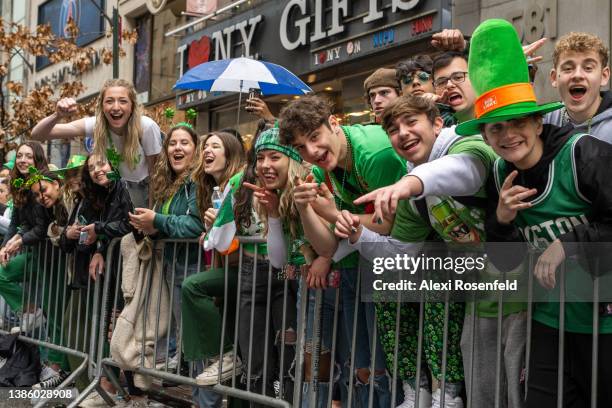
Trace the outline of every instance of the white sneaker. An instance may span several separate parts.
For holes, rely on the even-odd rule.
[[[104,399],[100,395],[97,391],[93,390],[78,406],[82,408],[91,408],[104,407],[108,407],[108,405]],[[119,394],[108,393],[109,396],[116,402],[123,401]]]
[[[444,406],[446,408],[464,408],[463,400],[458,396],[453,398],[447,393],[445,393],[445,397]],[[441,390],[439,387],[435,392],[432,397],[432,401],[431,408],[441,408]]]
[[[426,389],[421,387],[419,391],[419,402],[418,407],[415,403],[416,399],[416,392],[411,385],[407,382],[403,382],[404,400],[401,404],[395,408],[431,408],[432,397],[431,393]]]
[[[21,321],[20,326],[11,328],[11,333],[19,332],[28,333],[34,330],[43,326],[46,322],[46,318],[44,317],[42,309],[38,308],[34,313],[23,313],[21,317]]]
[[[168,363],[167,370],[170,371],[176,371],[176,370],[178,366],[178,357],[175,355],[168,359]],[[159,370],[166,370],[166,362],[163,358],[162,360],[158,360],[156,363],[156,369]]]
[[[217,360],[204,369],[204,371],[195,378],[198,385],[214,385],[218,383],[219,365],[219,360]],[[231,378],[234,369],[233,358],[234,360],[233,351],[223,354],[221,378],[221,383]],[[239,357],[236,356],[236,363],[235,368],[237,372],[243,367]]]

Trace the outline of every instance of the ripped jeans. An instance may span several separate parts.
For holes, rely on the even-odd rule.
[[[318,332],[320,341],[319,367],[317,379],[316,396],[316,407],[326,407],[333,384],[337,381],[344,402],[348,392],[346,387],[347,381],[343,381],[350,353],[347,352],[349,345],[342,329],[343,325],[343,316],[342,311],[338,309],[338,329],[336,333],[336,352],[333,359],[331,355],[333,335],[334,313],[336,298],[336,288],[322,289],[321,312]],[[310,379],[310,370],[313,358],[312,353],[315,334],[315,310],[317,290],[307,288],[308,300],[308,307],[306,311],[306,329],[304,345],[306,349],[304,355],[304,379],[302,385],[302,391],[301,406],[304,408],[308,407],[314,391]],[[298,292],[298,316],[301,305],[301,288]],[[333,377],[330,382],[331,367],[332,361],[334,364]],[[300,280],[300,285],[306,283]],[[338,308],[341,308],[341,301]]]
[[[291,401],[293,386],[289,378],[289,369],[295,357],[296,308],[295,281],[287,281],[287,292],[285,297],[285,281],[277,278],[278,269],[269,269],[269,261],[259,260],[255,266],[254,258],[244,255],[239,276],[240,282],[240,298],[238,339],[243,365],[242,383],[249,391],[275,397],[273,386],[275,380],[283,381],[283,389],[284,399]],[[280,367],[281,355],[281,340],[280,333],[286,333],[283,357],[283,367]],[[285,309],[285,324],[283,328],[283,309]],[[265,320],[269,309],[269,321]],[[270,282],[270,292],[267,291]],[[272,272],[271,281],[268,280]],[[266,326],[268,330],[266,337]],[[266,370],[264,374],[264,364]]]
[[[345,332],[349,342],[349,357],[352,344],[352,337],[355,336],[354,369],[369,369],[371,365],[372,354],[374,354],[374,387],[373,408],[385,408],[396,405],[391,403],[390,381],[387,375],[384,351],[380,342],[381,333],[376,333],[376,338],[374,344],[372,340],[375,333],[375,310],[374,303],[360,299],[356,304],[356,297],[361,289],[357,285],[359,268],[365,274],[369,269],[363,265],[358,268],[347,268],[341,269],[341,286],[343,311],[345,326]],[[355,394],[352,399],[352,405],[356,407],[368,407],[369,395],[369,383],[362,383],[355,374],[354,382]],[[371,353],[374,345],[375,353]],[[356,327],[353,326],[356,318]]]

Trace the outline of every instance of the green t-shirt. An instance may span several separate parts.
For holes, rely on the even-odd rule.
[[[577,177],[574,159],[574,149],[577,142],[584,134],[576,134],[571,137],[559,151],[549,166],[549,177],[545,190],[532,203],[531,207],[519,212],[513,223],[518,226],[525,239],[532,248],[544,249],[559,236],[568,231],[572,231],[574,226],[588,223],[592,213],[592,204],[585,199],[580,192],[576,183]],[[574,260],[570,258],[566,261],[565,286],[565,294],[567,301],[565,305],[565,331],[588,334],[592,333],[593,303],[585,301],[593,298],[593,284],[589,274]],[[546,292],[538,285],[534,285],[534,290],[540,290],[538,298],[547,297],[549,302],[535,302],[533,318],[539,322],[554,328],[559,328],[559,283],[553,290]],[[504,161],[496,160],[494,170],[496,186],[499,192],[508,172]],[[600,318],[600,333],[612,333],[612,317]]]
[[[406,174],[406,162],[394,150],[385,131],[378,125],[353,125],[341,127],[349,143],[353,161],[350,172],[338,167],[331,172],[327,172],[317,166],[313,166],[312,172],[317,182],[326,182],[326,174],[328,175],[336,201],[337,208],[350,211],[355,214],[366,214],[366,207],[353,205],[353,201],[359,197],[378,188],[393,184]],[[339,267],[356,267],[358,262],[358,253],[352,253],[339,262]]]
[[[403,200],[399,202],[391,235],[394,238],[404,242],[421,242],[426,240],[433,232],[445,242],[457,244],[476,244],[485,241],[485,232],[484,228],[485,212],[484,208],[468,207],[451,196],[428,196],[424,198],[428,210],[429,222],[421,217],[414,200]],[[497,157],[491,148],[485,144],[481,136],[470,136],[459,139],[450,146],[446,154],[467,154],[478,158],[485,167],[488,175]],[[497,302],[479,301],[477,306],[478,316],[487,317],[497,317]],[[503,310],[504,315],[517,312],[525,309],[525,303],[504,303]],[[486,199],[485,182],[474,196]]]

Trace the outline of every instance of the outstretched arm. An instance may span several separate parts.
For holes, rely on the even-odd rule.
[[[57,104],[55,113],[43,119],[32,129],[31,138],[40,141],[45,141],[57,139],[71,139],[85,136],[85,119],[79,119],[65,124],[57,122],[69,116],[77,111],[77,102],[71,98],[62,98]]]

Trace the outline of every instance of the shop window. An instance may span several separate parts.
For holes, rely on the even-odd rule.
[[[151,47],[151,64],[150,95],[149,100],[153,101],[169,97],[174,95],[173,86],[178,78],[179,68],[175,61],[176,50],[179,44],[178,37],[166,37],[163,35],[173,27],[185,23],[185,19],[181,18],[177,20],[170,8],[168,8],[153,17],[153,32],[151,44],[155,44],[155,47]]]
[[[151,52],[152,22],[153,18],[150,14],[137,19],[135,24],[138,35],[138,40],[135,45],[134,68],[134,76],[133,81],[142,103],[148,102],[149,96],[151,76]]]

